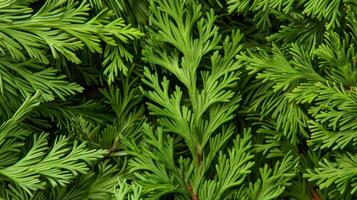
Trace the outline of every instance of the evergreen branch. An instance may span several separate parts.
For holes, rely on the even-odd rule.
[[[311,136],[310,140],[308,140],[308,143],[312,145],[317,149],[317,148],[321,149],[330,148],[333,150],[341,149],[341,150],[346,148],[346,146],[351,144],[351,142],[353,146],[357,146],[357,135],[356,130],[335,131],[331,131],[327,129],[320,124],[316,122],[310,120],[309,127],[312,133]]]
[[[111,199],[114,193],[114,188],[118,183],[118,177],[122,176],[119,171],[118,166],[110,164],[107,160],[103,162],[99,162],[97,166],[94,166],[94,170],[89,171],[85,174],[81,174],[70,184],[68,184],[64,187],[57,187],[50,191],[47,190],[43,192],[47,197],[49,196],[55,200],[76,200],[91,199],[104,200]]]
[[[6,142],[8,138],[22,138],[30,134],[31,133],[27,130],[23,129],[19,126],[24,119],[24,117],[40,104],[40,98],[41,94],[38,90],[31,98],[30,96],[26,98],[26,99],[23,103],[13,115],[10,119],[3,123],[0,128],[0,150],[2,146]]]
[[[320,47],[313,52],[319,59],[320,68],[324,70],[328,78],[332,81],[339,84],[343,84],[347,88],[351,87],[357,84],[357,68],[355,60],[355,44],[350,42],[349,36],[345,33],[343,40],[336,32],[328,32],[324,35],[325,37],[324,44],[320,45]]]
[[[327,26],[326,24],[327,29],[334,28],[335,26],[339,27],[340,26],[339,22],[341,17],[341,12],[340,10],[343,4],[341,1],[337,0],[310,0],[306,2],[304,6],[305,6],[303,13],[309,15],[307,16],[312,16],[320,20],[326,20]]]
[[[47,183],[41,179],[44,178],[53,186],[59,185],[63,186],[71,181],[79,173],[85,173],[88,171],[88,167],[86,163],[92,162],[102,157],[105,151],[101,150],[87,150],[84,143],[79,145],[75,141],[72,148],[68,147],[69,140],[65,137],[61,136],[56,139],[52,148],[46,155],[48,149],[47,134],[42,134],[39,136],[34,135],[32,147],[25,156],[12,165],[5,168],[0,169],[0,174],[4,177],[20,187],[30,194],[35,190],[43,189]]]
[[[281,162],[278,161],[275,165],[273,169],[271,169],[266,165],[262,168],[259,169],[261,178],[253,184],[251,182],[249,185],[249,195],[250,199],[264,200],[268,200],[275,199],[284,192],[285,188],[291,184],[291,180],[296,176],[295,168],[297,164],[297,162],[293,160],[293,156],[287,154]]]
[[[81,63],[80,59],[76,55],[77,51],[86,47],[92,52],[102,52],[99,41],[103,41],[110,45],[117,45],[116,39],[125,43],[126,42],[142,35],[137,29],[125,25],[123,19],[117,19],[113,21],[108,20],[113,16],[113,13],[107,10],[104,10],[90,20],[86,20],[90,9],[88,2],[84,1],[80,4],[76,1],[70,0],[56,1],[48,0],[41,8],[38,12],[24,15],[20,12],[15,21],[11,16],[3,15],[7,21],[1,23],[0,34],[3,38],[0,42],[0,52],[8,53],[16,60],[24,60],[26,57],[39,59],[41,62],[48,63],[47,49],[51,51],[53,57],[57,59],[60,53],[73,63]],[[27,54],[23,53],[24,50]]]
[[[66,76],[62,75],[58,75],[58,70],[51,68],[45,68],[38,63],[33,60],[25,61],[27,62],[16,63],[9,59],[5,57],[0,57],[0,69],[3,82],[0,90],[15,94],[20,94],[25,97],[30,94],[38,90],[41,90],[44,100],[48,101],[52,100],[56,96],[64,100],[65,96],[72,95],[76,93],[80,92],[84,89],[77,84],[65,81]]]
[[[174,193],[180,194],[184,196],[188,196],[187,192],[185,189],[185,184],[182,179],[180,172],[175,165],[173,147],[173,138],[167,137],[165,139],[162,131],[159,127],[155,133],[148,124],[144,124],[143,129],[143,133],[145,134],[144,141],[145,143],[141,144],[140,147],[136,145],[129,147],[131,153],[134,157],[129,164],[131,167],[131,171],[136,172],[136,177],[141,181],[137,182],[142,186],[144,194],[148,195],[149,199],[157,199],[167,194]]]
[[[118,188],[116,188],[114,192],[116,200],[142,200],[141,196],[142,190],[141,186],[137,184],[130,184],[126,183],[126,180],[118,180]]]
[[[251,160],[254,156],[249,153],[250,147],[251,149],[250,138],[251,140],[250,129],[243,134],[242,138],[238,136],[233,142],[233,147],[228,152],[227,156],[220,152],[218,159],[218,164],[216,165],[217,175],[217,184],[219,188],[215,198],[221,198],[232,188],[236,187],[244,182],[246,176],[251,173],[251,167],[255,164]]]
[[[327,123],[327,127],[332,128],[333,131],[338,130],[342,131],[351,130],[355,130],[357,116],[355,111],[357,107],[357,96],[355,90],[355,88],[351,88],[351,91],[347,90],[342,86],[338,86],[337,84],[331,85],[319,84],[320,89],[318,94],[320,94],[316,101],[320,103],[320,106],[318,107],[311,108],[310,112],[311,112],[318,122]]]
[[[357,191],[357,177],[356,179],[357,174],[356,170],[357,162],[357,157],[353,154],[348,153],[346,154],[340,154],[335,156],[335,161],[332,161],[325,159],[319,163],[319,167],[312,169],[308,169],[304,176],[310,181],[316,182],[318,186],[322,189],[327,188],[333,185],[337,187],[336,188],[341,194],[349,190],[352,195]]]
[[[92,100],[85,101],[83,100],[77,105],[70,102],[46,102],[41,105],[41,109],[37,109],[31,116],[37,117],[41,117],[49,119],[51,121],[56,123],[57,127],[62,128],[66,128],[70,131],[73,120],[80,116],[87,120],[95,122],[99,122],[99,123],[107,121],[111,121],[113,116],[107,113],[102,113],[105,107]]]
[[[236,12],[243,13],[247,13],[249,9],[250,10],[255,11],[264,10],[262,11],[269,10],[273,10],[282,11],[285,13],[289,13],[289,12],[292,8],[295,2],[295,0],[286,0],[288,1],[280,0],[256,0],[252,1],[238,0],[226,0],[226,1],[228,5],[228,12],[231,13]]]

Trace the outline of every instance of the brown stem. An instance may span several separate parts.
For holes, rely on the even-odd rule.
[[[192,200],[199,200],[198,197],[198,196],[197,192],[193,192],[193,189],[191,184],[188,184],[187,187],[188,191],[192,194]]]
[[[313,189],[310,190],[312,195],[312,200],[321,200],[321,198],[315,189],[311,188]]]
[[[192,200],[199,200],[198,197],[198,195],[195,191],[192,196]]]
[[[198,162],[197,165],[198,163],[198,168],[202,163],[202,151],[200,146],[198,144],[196,147],[196,158]]]
[[[109,150],[109,152],[107,153],[105,157],[110,157],[112,153],[116,151],[118,147],[117,146],[115,141]]]

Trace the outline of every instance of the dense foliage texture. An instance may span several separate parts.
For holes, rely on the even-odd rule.
[[[179,199],[206,200],[234,199],[241,200],[268,200],[279,199],[316,200],[357,199],[357,1],[351,0],[106,0],[0,0],[0,200],[107,200]]]

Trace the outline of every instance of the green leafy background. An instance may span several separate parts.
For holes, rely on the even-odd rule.
[[[252,200],[293,199],[300,200],[357,199],[357,28],[357,2],[352,0],[94,0],[0,0],[0,199],[9,200],[103,200],[107,199],[124,200],[167,199],[218,200],[223,199]]]

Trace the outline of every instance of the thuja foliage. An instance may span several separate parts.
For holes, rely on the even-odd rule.
[[[357,3],[351,0],[81,0],[0,0],[0,199],[8,200],[107,200],[181,199],[204,200],[235,199],[240,200],[268,200],[279,199],[314,200],[357,199]]]

